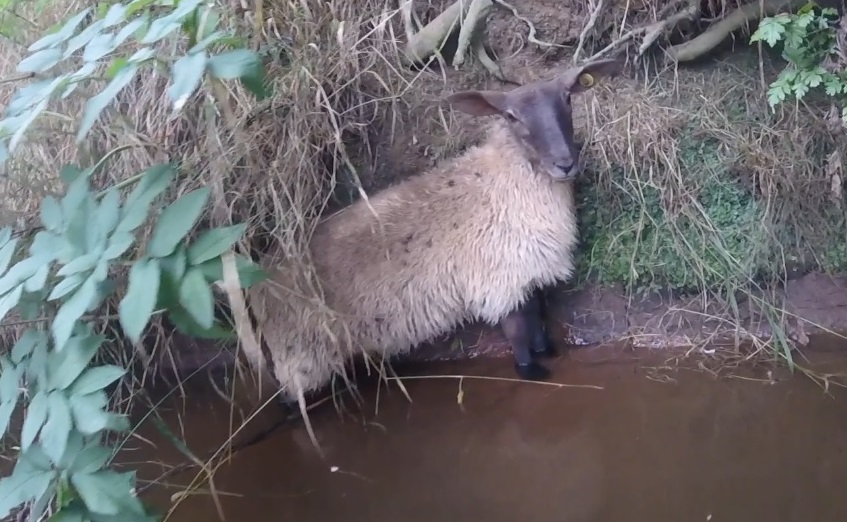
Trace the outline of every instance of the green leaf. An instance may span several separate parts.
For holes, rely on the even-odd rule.
[[[201,271],[193,268],[188,270],[181,283],[179,290],[179,301],[181,305],[202,328],[206,329],[211,328],[214,320],[214,303],[212,291],[205,280]]]
[[[15,289],[0,298],[0,321],[4,318],[9,311],[19,303],[23,290],[23,285],[18,285]]]
[[[231,247],[242,235],[246,227],[245,223],[236,225],[209,230],[200,235],[196,241],[188,248],[188,257],[189,261],[192,265],[196,265],[208,260],[219,256],[231,248]]]
[[[844,85],[839,78],[833,76],[825,81],[825,86],[827,96],[835,96],[843,92]]]
[[[40,114],[44,112],[50,99],[45,99],[40,102],[24,116],[23,114],[21,121],[17,122],[17,129],[9,140],[9,150],[14,150],[23,137],[24,133],[28,130],[29,127]]]
[[[41,440],[43,449],[45,453],[54,463],[59,464],[64,454],[70,432],[72,428],[70,408],[64,396],[61,392],[55,391],[48,396],[48,418],[41,431]]]
[[[98,118],[100,114],[117,95],[134,77],[138,69],[138,64],[130,64],[120,70],[113,80],[98,94],[89,99],[76,138],[77,143],[82,141]]]
[[[179,283],[182,279],[187,268],[187,252],[184,243],[180,243],[177,247],[170,255],[160,259],[160,265],[163,275],[166,275],[170,277],[172,282]]]
[[[48,386],[52,389],[64,390],[70,386],[83,372],[94,357],[105,339],[104,335],[78,335],[71,338],[61,352],[51,352],[48,357]]]
[[[75,425],[80,432],[86,435],[90,435],[106,429],[116,429],[113,427],[119,424],[116,420],[122,416],[115,415],[105,410],[108,403],[107,395],[103,391],[99,391],[85,395],[74,395],[69,397]]]
[[[176,109],[180,109],[194,92],[199,85],[205,70],[207,59],[206,51],[202,51],[197,53],[184,56],[176,61],[173,66],[172,71],[173,82],[168,91],[168,95],[173,102]]]
[[[114,39],[116,46],[121,44],[147,23],[148,17],[146,13],[126,24],[117,34]]]
[[[164,17],[153,20],[145,36],[140,40],[139,44],[151,44],[156,42],[167,36],[171,33],[180,28],[180,23],[168,19],[168,17]]]
[[[63,303],[55,317],[51,327],[54,337],[56,350],[61,351],[68,340],[75,324],[85,312],[96,295],[97,283],[94,278],[89,277],[74,294],[70,299]]]
[[[102,33],[97,35],[88,42],[82,57],[87,62],[95,62],[115,50],[117,46],[114,42],[114,35],[110,33]]]
[[[33,276],[26,280],[24,287],[25,291],[32,293],[39,292],[45,287],[47,278],[51,267],[49,263],[47,264],[43,264]]]
[[[65,278],[55,286],[53,290],[46,300],[51,301],[63,297],[80,286],[86,278],[84,275],[77,274]]]
[[[125,374],[125,370],[119,366],[113,365],[105,365],[86,369],[74,382],[70,390],[71,395],[85,395],[102,389],[119,379]]]
[[[82,449],[75,457],[69,469],[74,473],[91,473],[105,466],[111,456],[111,451],[105,447],[97,445],[92,445]]]
[[[104,75],[106,79],[113,79],[122,68],[126,66],[129,62],[127,58],[123,57],[116,57],[105,71]]]
[[[246,49],[237,49],[213,56],[209,60],[209,69],[211,74],[215,77],[221,79],[233,79],[247,76],[254,75],[261,70],[262,62],[258,54],[253,51]]]
[[[111,237],[107,248],[102,257],[104,260],[111,260],[119,257],[131,247],[135,240],[135,236],[128,232],[116,232]]]
[[[759,26],[750,39],[751,43],[754,42],[764,40],[770,47],[774,47],[786,31],[784,24],[784,19],[778,19],[778,17],[770,17],[762,20]]]
[[[53,514],[46,522],[89,522],[85,516],[86,514],[84,508],[76,504],[64,506],[58,511]]]
[[[48,408],[47,396],[44,391],[38,391],[30,402],[21,432],[21,450],[26,451],[34,441],[46,420]]]
[[[104,18],[104,26],[109,27],[117,24],[120,22],[125,21],[128,8],[129,7],[122,4],[112,4],[106,14]]]
[[[103,24],[103,20],[97,20],[70,40],[63,56],[65,58],[69,58],[74,53],[85,46],[94,38],[99,35]]]
[[[11,475],[0,479],[0,519],[7,519],[12,509],[24,503],[43,496],[47,492],[55,477],[55,473],[50,469],[49,462],[38,447],[34,447],[22,452]]]
[[[34,256],[23,259],[12,266],[9,270],[0,280],[0,295],[7,293],[11,289],[35,274],[45,261],[39,257]]]
[[[0,437],[5,436],[12,415],[18,403],[18,399],[16,398],[0,403]]]
[[[15,366],[7,356],[4,355],[0,357],[0,368],[2,368],[2,373],[0,373],[0,401],[4,402],[16,399],[20,391],[20,378],[23,368]]]
[[[6,243],[0,248],[0,274],[4,273],[8,267],[15,250],[16,245],[17,247],[18,238],[14,238]]]
[[[784,101],[786,96],[785,91],[781,88],[776,88],[772,86],[768,92],[768,100],[769,104],[772,108]]]
[[[35,106],[39,102],[48,97],[52,94],[54,87],[54,79],[43,79],[45,80],[35,81],[18,89],[9,102],[5,112],[4,128],[6,122],[8,122],[10,117],[20,115]]]
[[[198,220],[207,201],[209,194],[209,187],[203,187],[183,195],[163,211],[157,221],[151,238],[147,246],[148,252],[152,257],[164,257],[173,252],[177,245],[187,234]]]
[[[11,360],[16,363],[20,363],[25,358],[31,355],[36,345],[42,342],[46,343],[46,339],[42,330],[31,329],[26,330],[16,342],[12,349],[11,356]]]
[[[96,215],[98,227],[104,236],[111,234],[117,225],[120,214],[120,193],[114,189],[109,189],[103,197]]]
[[[75,259],[61,268],[57,272],[57,276],[66,276],[90,271],[96,264],[100,257],[100,256],[95,253],[90,254],[86,254]]]
[[[240,282],[242,288],[248,288],[254,284],[267,278],[267,274],[261,267],[244,256],[236,255],[235,260]],[[223,280],[222,261],[220,258],[214,258],[197,265],[197,269],[201,270],[206,278],[208,282],[217,282]]]
[[[147,216],[148,210],[151,202],[170,185],[173,180],[175,173],[173,166],[168,164],[154,165],[146,170],[133,192],[128,196],[124,204],[121,221],[117,227],[115,232],[130,232],[142,224]]]
[[[119,473],[109,470],[100,470],[89,474],[79,473],[72,476],[70,480],[89,510],[95,513],[105,515],[116,515],[125,510],[135,514],[144,513],[140,502],[132,493],[134,478],[133,472]]]
[[[57,200],[51,196],[47,196],[42,200],[41,216],[41,220],[46,229],[56,233],[61,230],[63,225],[63,220],[61,208]]]
[[[195,53],[206,49],[212,44],[224,39],[228,37],[229,35],[221,31],[215,31],[202,39],[199,42],[189,49],[188,53]]]
[[[160,269],[158,259],[143,259],[136,262],[130,270],[129,277],[128,289],[126,294],[119,304],[119,319],[123,330],[133,343],[138,342],[143,331],[148,323],[154,308],[159,289]]]
[[[130,64],[140,64],[154,57],[156,54],[155,50],[151,48],[146,47],[138,50],[132,55],[130,56],[129,60],[128,60]]]
[[[45,339],[36,343],[29,360],[26,370],[26,376],[29,381],[37,383],[39,387],[46,387],[46,378],[48,354],[46,335]]]
[[[66,21],[61,29],[51,34],[46,35],[28,47],[28,51],[32,52],[55,46],[60,43],[65,41],[73,35],[79,25],[83,20],[90,10],[90,8],[86,8]]]
[[[5,435],[10,418],[18,402],[18,399],[21,393],[20,378],[23,372],[24,368],[20,366],[14,366],[7,357],[3,356],[0,360],[0,364],[2,364],[2,373],[0,373],[0,434]]]
[[[223,340],[235,339],[236,335],[232,329],[222,326],[220,322],[216,321],[211,328],[206,329],[200,326],[182,307],[177,304],[168,308],[168,317],[180,332],[195,337],[206,339],[218,340],[225,339]]]
[[[29,56],[20,62],[17,68],[17,72],[28,73],[43,73],[57,64],[62,59],[62,53],[61,49],[55,48],[50,48],[39,51]]]

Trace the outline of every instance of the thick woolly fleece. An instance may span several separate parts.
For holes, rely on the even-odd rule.
[[[361,200],[319,224],[311,242],[312,258],[331,314],[323,304],[309,301],[296,291],[297,280],[305,275],[284,264],[275,268],[272,280],[256,286],[249,291],[249,300],[272,359],[275,376],[290,398],[296,398],[298,386],[305,394],[327,385],[334,373],[343,374],[350,357],[363,351],[378,360],[401,353],[449,332],[466,320],[481,320],[493,325],[528,298],[530,290],[568,279],[573,270],[572,252],[578,237],[571,182],[557,183],[548,174],[534,169],[507,127],[498,120],[492,124],[486,142],[421,174],[370,197],[371,208]],[[261,354],[250,354],[257,365]],[[344,337],[345,325],[352,337]]]

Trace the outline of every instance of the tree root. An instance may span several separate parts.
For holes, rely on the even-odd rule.
[[[696,19],[700,12],[700,0],[686,0],[686,5],[682,10],[671,16],[668,15],[684,1],[679,0],[663,7],[657,14],[657,21],[649,25],[638,27],[629,31],[589,58],[588,62],[602,58],[631,40],[638,36],[643,36],[637,55],[640,56],[655,43],[658,38],[667,30],[686,20]]]
[[[536,29],[532,22],[519,14],[515,8],[503,0],[457,0],[429,23],[416,32],[413,21],[414,13],[412,4],[413,0],[401,0],[401,9],[407,41],[404,52],[409,61],[419,64],[424,63],[434,56],[441,58],[441,52],[448,38],[459,28],[457,48],[450,62],[457,69],[464,64],[468,51],[475,57],[486,70],[501,81],[513,83],[505,77],[499,65],[493,60],[484,46],[485,24],[485,17],[489,10],[496,4],[508,10],[518,19],[529,26],[528,42],[544,47],[563,47],[556,44],[540,41],[535,37]]]
[[[722,42],[729,34],[754,20],[773,15],[786,8],[794,8],[806,0],[762,0],[752,2],[738,8],[698,36],[687,42],[671,47],[666,51],[669,58],[677,62],[692,61],[706,54]]]
[[[580,33],[577,46],[573,56],[573,62],[577,63],[586,40],[588,36],[594,29],[600,14],[606,7],[607,0],[598,0],[597,4],[590,16],[588,21]]]
[[[457,0],[428,24],[416,32],[411,28],[413,12],[411,0],[403,0],[403,19],[408,40],[405,49],[406,58],[413,63],[424,63],[434,55],[441,59],[441,51],[449,36],[453,34],[457,27],[460,27],[458,47],[451,61],[453,66],[457,68],[464,63],[466,52],[470,49],[479,62],[494,76],[501,80],[506,80],[499,66],[488,54],[483,44],[484,25],[483,20],[486,13],[492,6],[492,0]]]

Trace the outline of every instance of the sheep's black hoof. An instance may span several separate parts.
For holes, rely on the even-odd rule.
[[[515,363],[515,371],[523,380],[537,381],[546,380],[551,374],[550,370],[543,366],[535,362],[524,364]]]

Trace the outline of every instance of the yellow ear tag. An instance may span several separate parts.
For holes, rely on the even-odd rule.
[[[594,78],[591,74],[587,73],[583,73],[578,77],[578,81],[580,85],[587,88],[593,86],[595,82]]]

